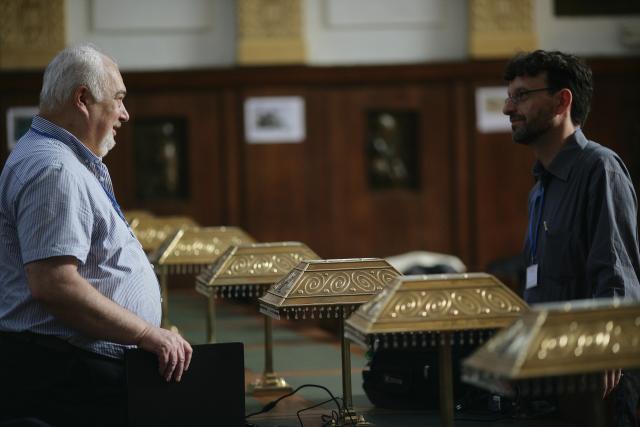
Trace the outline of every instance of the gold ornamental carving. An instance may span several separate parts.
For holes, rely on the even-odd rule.
[[[55,55],[59,51],[65,47],[65,29],[64,0],[0,0],[0,69],[17,69],[44,68]]]
[[[400,320],[421,317],[427,319],[447,319],[452,317],[457,318],[482,316],[496,313],[498,314],[520,312],[520,307],[513,304],[505,290],[501,289],[492,292],[479,288],[470,288],[466,292],[446,291],[421,291],[409,292],[394,296],[378,318],[382,320],[396,319]]]
[[[157,250],[167,238],[181,228],[190,227],[197,227],[197,223],[189,217],[177,216],[158,217],[139,215],[131,220],[130,224],[132,231],[141,244],[145,252],[149,253]]]
[[[212,264],[229,246],[254,242],[253,238],[237,227],[196,227],[182,228],[166,239],[158,249],[149,257],[152,263],[163,266],[195,265],[199,266]]]
[[[469,44],[470,56],[474,58],[499,58],[510,57],[517,52],[537,49],[537,39],[534,22],[534,2],[530,0],[470,0],[469,7]]]
[[[196,289],[205,295],[236,296],[240,295],[247,296],[261,296],[263,289],[272,285],[283,277],[301,261],[319,259],[318,255],[305,245],[299,242],[273,242],[269,243],[250,243],[230,246],[217,260],[202,272],[196,279]]]
[[[602,391],[602,372],[611,369],[635,369],[640,367],[640,306],[637,302],[614,299],[601,299],[539,305],[533,310],[495,336],[463,362],[463,378],[466,382],[511,396],[517,393],[524,395],[569,394],[585,391]]]
[[[602,371],[607,369],[640,367],[640,305],[617,301],[603,300],[539,306],[493,338],[464,363],[470,372],[485,372],[495,377],[513,380],[587,373]]]
[[[512,291],[493,276],[482,273],[470,273],[466,274],[453,274],[400,277],[373,299],[359,308],[347,322],[348,329],[362,339],[369,334],[398,333],[412,333],[473,330],[478,329],[492,329],[506,326],[527,310],[526,303]]]
[[[337,316],[344,316],[362,304],[368,301],[382,290],[397,277],[401,274],[385,260],[373,258],[359,258],[361,259],[306,260],[300,263],[285,277],[270,288],[260,300],[261,312],[278,318],[282,312],[288,317],[290,313],[306,317],[306,311],[311,318],[319,312],[330,312]]]
[[[302,22],[302,0],[241,0],[237,1],[238,37],[237,59],[239,64],[266,64],[303,63],[305,59],[305,47]]]

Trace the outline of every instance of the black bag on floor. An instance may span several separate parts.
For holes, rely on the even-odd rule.
[[[438,409],[440,392],[439,381],[439,360],[437,347],[421,348],[381,349],[373,352],[370,363],[363,371],[363,388],[371,403],[377,407],[391,409]],[[461,381],[460,368],[462,360],[475,350],[476,346],[452,346],[452,355],[454,400],[459,408],[468,408],[471,399],[477,402],[481,400],[480,406],[484,409],[490,397],[489,393],[484,392]]]

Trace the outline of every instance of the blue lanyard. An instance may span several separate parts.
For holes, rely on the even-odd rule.
[[[105,193],[109,199],[114,209],[125,223],[128,227],[129,225],[120,207],[115,198],[115,196],[106,186],[99,178],[98,181]],[[61,140],[53,135],[42,132],[31,127],[30,129],[34,132],[42,136],[57,140]]]
[[[115,195],[99,180],[103,189],[108,197],[113,207],[121,218],[125,223],[127,226],[129,225],[120,207],[115,198]]]
[[[539,185],[539,190],[535,196],[532,205],[529,210],[529,225],[528,229],[531,259],[532,264],[535,263],[537,256],[537,247],[540,223],[542,222],[542,216],[544,200],[544,187],[541,182]],[[534,217],[534,213],[536,213],[536,217],[535,232],[532,232]],[[537,213],[533,211],[537,209]]]

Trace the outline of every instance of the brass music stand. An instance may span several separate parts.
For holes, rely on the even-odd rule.
[[[207,334],[209,342],[215,342],[215,298],[220,297],[234,298],[241,297],[261,297],[266,290],[285,275],[301,261],[319,259],[318,255],[301,242],[274,242],[272,243],[256,243],[231,246],[209,267],[202,272],[196,279],[196,287],[197,291],[208,297],[207,324]],[[272,317],[264,315],[265,351],[265,367],[262,377],[248,386],[248,393],[256,395],[267,392],[287,392],[293,390],[285,380],[274,372],[273,357]]]
[[[357,416],[353,409],[351,385],[351,367],[349,342],[344,336],[344,323],[346,318],[362,304],[381,291],[400,273],[385,260],[373,258],[362,258],[360,259],[341,259],[306,261],[301,262],[282,279],[274,285],[259,300],[261,313],[277,319],[283,317],[287,319],[326,318],[339,319],[339,332],[341,340],[342,378],[344,409],[340,415],[342,424],[358,426],[371,426],[362,416]]]
[[[166,216],[162,217],[144,216],[139,216],[130,222],[130,226],[134,234],[141,244],[144,251],[148,254],[154,251],[171,235],[181,228],[196,227],[199,225],[192,219],[184,216]]]
[[[555,393],[570,393],[589,390],[602,386],[602,372],[611,369],[628,369],[640,367],[640,303],[608,299],[596,300],[586,300],[537,305],[520,319],[493,337],[483,346],[463,362],[463,381],[509,396],[514,396],[516,388],[521,395],[537,395]]]
[[[440,401],[441,425],[449,427],[453,425],[453,391],[451,346],[456,343],[481,342],[491,330],[506,326],[528,309],[526,304],[512,291],[493,276],[481,273],[400,276],[382,292],[357,310],[346,322],[346,337],[372,350],[382,347],[420,347],[437,346],[439,354]]]
[[[179,274],[197,274],[213,262],[231,245],[253,242],[253,238],[237,227],[195,227],[181,228],[173,232],[149,257],[159,276],[162,296],[162,324],[165,328],[170,326],[168,315],[168,276]]]

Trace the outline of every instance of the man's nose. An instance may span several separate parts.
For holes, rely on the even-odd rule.
[[[502,110],[503,114],[508,115],[515,111],[515,107],[513,103],[508,97],[503,104],[503,108]]]
[[[129,119],[129,113],[123,103],[122,105],[122,109],[119,118],[121,122],[127,122]]]

